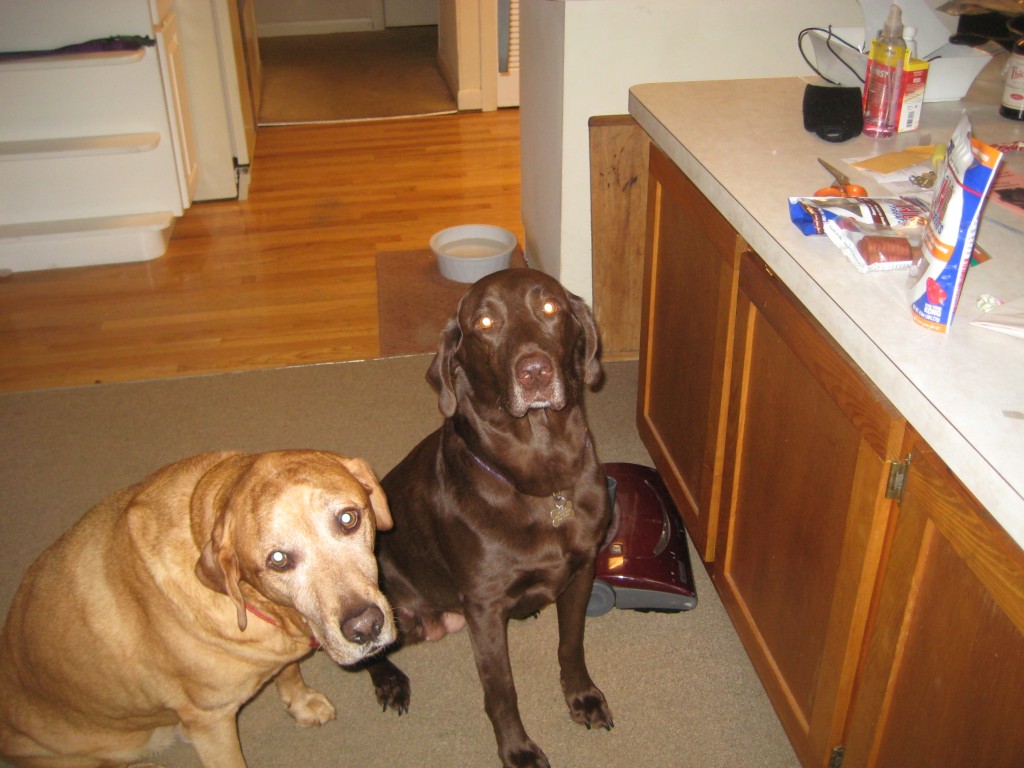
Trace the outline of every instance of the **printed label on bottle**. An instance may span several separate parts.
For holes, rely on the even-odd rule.
[[[899,113],[896,129],[899,133],[918,129],[923,109],[924,96],[930,64],[909,57],[903,71]]]
[[[900,104],[899,102],[902,83],[902,65],[907,50],[902,44],[898,47],[883,45],[877,39],[872,45],[865,78],[864,95],[864,133],[869,136],[880,137],[889,137],[895,132]]]
[[[1024,109],[1024,56],[1016,55],[1011,56],[1006,69],[1005,84],[1001,104],[1009,109],[1018,111]]]

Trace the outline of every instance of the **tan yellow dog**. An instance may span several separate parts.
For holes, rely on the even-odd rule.
[[[0,645],[0,754],[21,768],[86,768],[134,764],[171,743],[178,727],[194,746],[205,768],[246,768],[237,733],[237,710],[272,677],[291,715],[302,725],[320,725],[336,716],[331,702],[303,682],[297,661],[319,646],[341,665],[353,664],[395,640],[391,610],[378,588],[373,549],[376,529],[391,528],[390,512],[377,479],[364,461],[316,451],[284,451],[260,454],[212,453],[184,459],[105,499],[43,553],[30,568],[11,606]]]

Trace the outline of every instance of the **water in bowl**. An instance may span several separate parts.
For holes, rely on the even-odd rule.
[[[496,254],[506,249],[504,245],[498,241],[486,238],[476,237],[478,238],[466,238],[451,242],[443,247],[443,252],[448,256],[460,258],[478,258],[496,255]]]

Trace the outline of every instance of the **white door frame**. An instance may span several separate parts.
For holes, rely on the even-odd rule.
[[[475,70],[480,81],[467,89],[467,83],[459,82],[458,72],[446,72],[446,79],[454,92],[458,94],[459,109],[479,109],[490,112],[501,106],[518,106],[518,70],[515,74],[514,82],[502,82],[499,87],[499,78],[511,79],[498,73],[498,37],[497,0],[477,0],[474,8],[471,0],[457,0],[458,4],[466,8],[466,13],[458,14],[457,30],[439,30],[439,34],[448,39],[455,39],[458,51],[457,57],[459,68],[468,67]],[[422,5],[422,0],[374,0],[371,4],[371,18],[374,29],[383,29],[391,25],[392,4],[402,5],[410,2]],[[449,16],[439,13],[437,1],[433,8],[437,18],[432,22],[439,25]],[[469,94],[469,103],[464,103],[463,94]]]

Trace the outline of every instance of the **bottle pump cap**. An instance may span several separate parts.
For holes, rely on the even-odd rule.
[[[885,36],[892,37],[901,37],[903,32],[902,13],[900,6],[891,3],[888,16],[885,22],[883,32]]]

